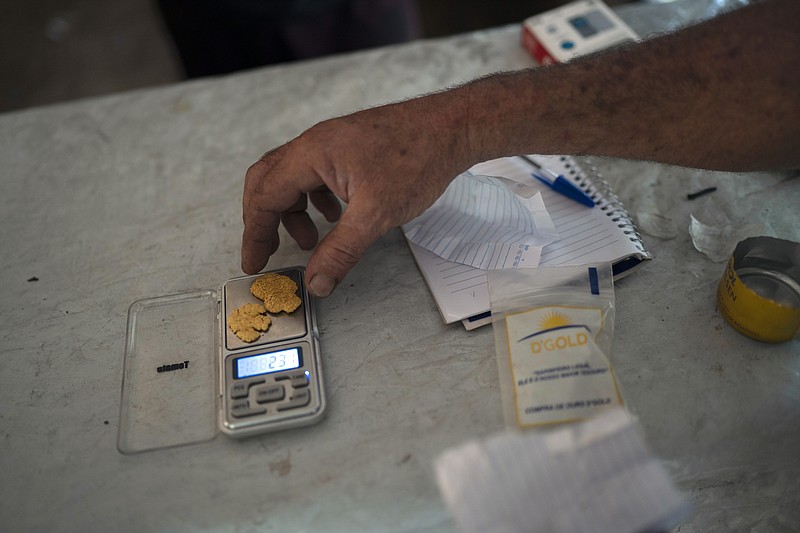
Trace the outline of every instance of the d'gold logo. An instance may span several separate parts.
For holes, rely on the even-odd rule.
[[[588,336],[583,330],[572,334],[561,335],[541,341],[535,340],[531,342],[531,353],[536,354],[558,350],[562,350],[568,348],[572,348],[588,344]],[[570,328],[578,328],[584,330],[583,326],[566,326]]]
[[[569,318],[566,314],[556,311],[551,311],[539,321],[540,331],[519,339],[519,342],[531,339],[530,345],[531,353],[536,354],[583,346],[588,343],[588,328],[583,325],[570,324]]]

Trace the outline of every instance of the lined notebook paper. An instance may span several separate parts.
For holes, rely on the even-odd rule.
[[[527,198],[519,196],[513,192],[500,180],[467,172],[456,177],[437,201],[420,216],[403,226],[406,237],[411,242],[426,249],[447,260],[483,269],[517,268],[527,261],[534,265],[538,264],[542,248],[557,239],[557,232],[545,207],[541,194],[536,193]]]
[[[613,263],[614,277],[618,279],[632,272],[651,256],[646,250],[629,215],[605,182],[581,169],[572,158],[556,156],[530,156],[541,164],[561,174],[591,195],[597,204],[594,208],[588,208],[555,192],[543,185],[532,185],[539,187],[545,205],[559,235],[558,239],[544,248],[540,257],[539,266],[578,265],[599,262]],[[490,323],[488,290],[485,270],[446,260],[426,249],[409,242],[410,248],[436,302],[445,323],[461,321],[468,330]],[[502,177],[530,185],[531,167],[518,158],[511,157],[488,161],[477,165],[469,171],[476,174]]]

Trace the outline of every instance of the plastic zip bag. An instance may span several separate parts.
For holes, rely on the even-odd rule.
[[[612,270],[609,262],[582,266],[491,271],[487,274],[504,417],[507,426],[522,429],[541,425],[583,420],[602,410],[624,404],[609,358],[611,351],[614,327],[614,294]]]

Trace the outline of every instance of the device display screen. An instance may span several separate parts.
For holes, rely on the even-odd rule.
[[[587,13],[585,15],[576,17],[569,19],[569,23],[580,33],[582,37],[587,38],[603,31],[613,28],[613,23],[599,11],[595,10]]]
[[[234,379],[240,379],[247,378],[259,375],[294,369],[301,366],[301,350],[298,346],[293,348],[238,358],[234,363]]]

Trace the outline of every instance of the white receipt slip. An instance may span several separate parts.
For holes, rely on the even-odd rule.
[[[461,531],[465,533],[491,532],[518,533],[526,532],[571,533],[636,533],[644,531],[668,531],[688,518],[691,506],[676,489],[658,461],[650,456],[633,418],[622,409],[615,409],[595,418],[548,432],[503,433],[481,441],[472,441],[444,452],[437,460],[435,466],[440,493]]]

